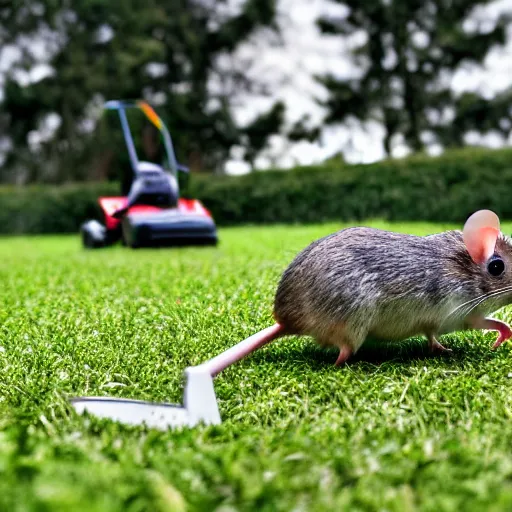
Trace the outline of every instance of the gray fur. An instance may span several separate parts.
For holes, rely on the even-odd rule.
[[[502,237],[497,240],[496,251],[506,262],[506,271],[502,276],[494,277],[489,274],[485,265],[477,265],[471,259],[465,247],[461,231],[450,231],[425,237],[394,233],[370,228],[349,228],[315,241],[298,255],[283,274],[276,293],[274,312],[276,319],[290,333],[312,335],[322,345],[349,346],[355,353],[368,336],[388,340],[401,340],[417,334],[430,336],[467,328],[466,314],[471,304],[450,315],[453,310],[470,300],[512,284],[512,247],[509,240]],[[487,314],[510,302],[512,294],[508,293],[498,298],[485,301],[471,313]]]

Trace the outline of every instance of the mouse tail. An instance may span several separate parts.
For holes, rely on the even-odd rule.
[[[285,327],[281,324],[277,323],[272,326],[264,329],[246,339],[210,360],[203,364],[209,368],[207,369],[213,377],[229,366],[245,357],[265,345],[287,334]]]

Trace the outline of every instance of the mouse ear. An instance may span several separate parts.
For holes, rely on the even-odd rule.
[[[500,233],[500,224],[498,216],[493,212],[489,210],[480,210],[471,215],[467,220],[463,229],[463,240],[470,255],[474,262],[478,264],[486,262],[493,254],[495,249],[496,241]]]

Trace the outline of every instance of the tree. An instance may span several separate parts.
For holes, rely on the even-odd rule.
[[[489,99],[474,93],[465,93],[455,99],[455,115],[448,126],[440,126],[437,131],[440,142],[446,146],[463,146],[468,135],[473,134],[483,135],[493,133],[506,140],[512,132],[512,87]]]
[[[245,141],[246,153],[245,158],[250,165],[254,168],[254,163],[255,159],[258,155],[265,147],[270,133],[275,133],[274,127],[282,125],[284,121],[285,105],[281,102],[277,102],[269,111],[258,116],[255,120],[242,130],[242,140]]]
[[[333,75],[318,77],[328,91],[329,97],[323,104],[327,111],[325,123],[341,123],[351,115],[362,121],[379,120],[385,128],[384,147],[387,154],[391,154],[393,138],[402,134],[406,143],[413,151],[422,151],[429,134],[439,143],[450,145],[462,144],[460,126],[472,124],[461,109],[461,102],[451,90],[448,78],[462,63],[481,63],[492,47],[505,42],[506,17],[500,17],[494,25],[483,30],[468,30],[464,24],[476,7],[488,4],[493,0],[332,0],[348,9],[346,15],[335,18],[322,18],[317,22],[323,34],[349,36],[362,32],[366,35],[353,50],[354,61],[362,73],[356,78],[344,81]],[[458,122],[450,125],[451,118],[457,118]]]
[[[27,181],[85,179],[91,172],[91,149],[99,147],[94,121],[98,117],[103,100],[116,98],[133,99],[143,97],[157,104],[159,112],[167,123],[174,139],[179,158],[195,170],[204,169],[213,170],[221,168],[232,146],[248,144],[252,141],[236,123],[233,117],[229,90],[213,90],[211,80],[220,57],[231,54],[252,34],[264,27],[274,30],[275,0],[246,0],[237,12],[231,12],[227,1],[199,0],[124,0],[120,2],[101,0],[60,1],[42,0],[36,4],[29,2],[14,3],[0,11],[0,16],[12,22],[5,38],[17,45],[28,38],[49,45],[46,57],[53,72],[35,82],[21,83],[13,67],[5,82],[3,109],[9,114],[4,121],[11,135],[13,149],[8,156],[6,168],[24,168]],[[49,115],[58,114],[59,121],[54,133],[38,144],[36,149],[30,145],[30,133],[39,130]],[[266,123],[263,138],[278,130],[280,120],[274,116],[275,123]],[[113,154],[103,153],[103,164],[97,163],[98,174],[102,174]],[[29,55],[21,64],[26,70],[38,63],[38,58]],[[236,76],[236,84],[240,85],[241,77]]]

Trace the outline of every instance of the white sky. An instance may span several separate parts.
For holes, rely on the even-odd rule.
[[[241,123],[249,122],[257,113],[265,110],[277,99],[283,100],[287,106],[287,121],[292,124],[306,114],[315,122],[322,120],[322,111],[313,98],[322,98],[325,93],[320,85],[313,79],[313,74],[334,73],[341,77],[352,77],[357,71],[350,61],[349,52],[351,41],[320,36],[314,21],[323,13],[341,13],[342,9],[326,0],[279,0],[279,7],[283,45],[272,44],[272,39],[261,35],[238,50],[237,56],[252,62],[249,73],[272,85],[273,95],[267,98],[243,97],[237,98],[236,117]],[[324,129],[319,142],[291,144],[276,136],[271,141],[270,148],[255,162],[258,169],[273,166],[284,167],[318,162],[342,150],[349,162],[371,162],[384,157],[383,130],[375,121],[363,127],[359,123]],[[451,81],[454,89],[460,92],[478,90],[490,96],[512,86],[512,28],[510,26],[506,48],[493,50],[485,60],[483,68],[467,67],[457,72]],[[486,8],[474,13],[472,24],[480,20],[491,20],[503,12],[512,12],[512,0],[497,0]],[[231,173],[244,172],[248,168],[240,159],[239,151],[235,150],[226,170]],[[1,75],[16,57],[16,51],[4,51],[0,50],[0,100],[1,96]],[[52,70],[43,64],[19,79],[27,81],[40,79]],[[496,135],[491,135],[482,140],[475,133],[469,137],[472,142],[483,142],[493,147],[505,143]],[[404,156],[408,149],[397,139],[393,149],[394,156]],[[233,4],[239,4],[241,0],[232,0]]]

